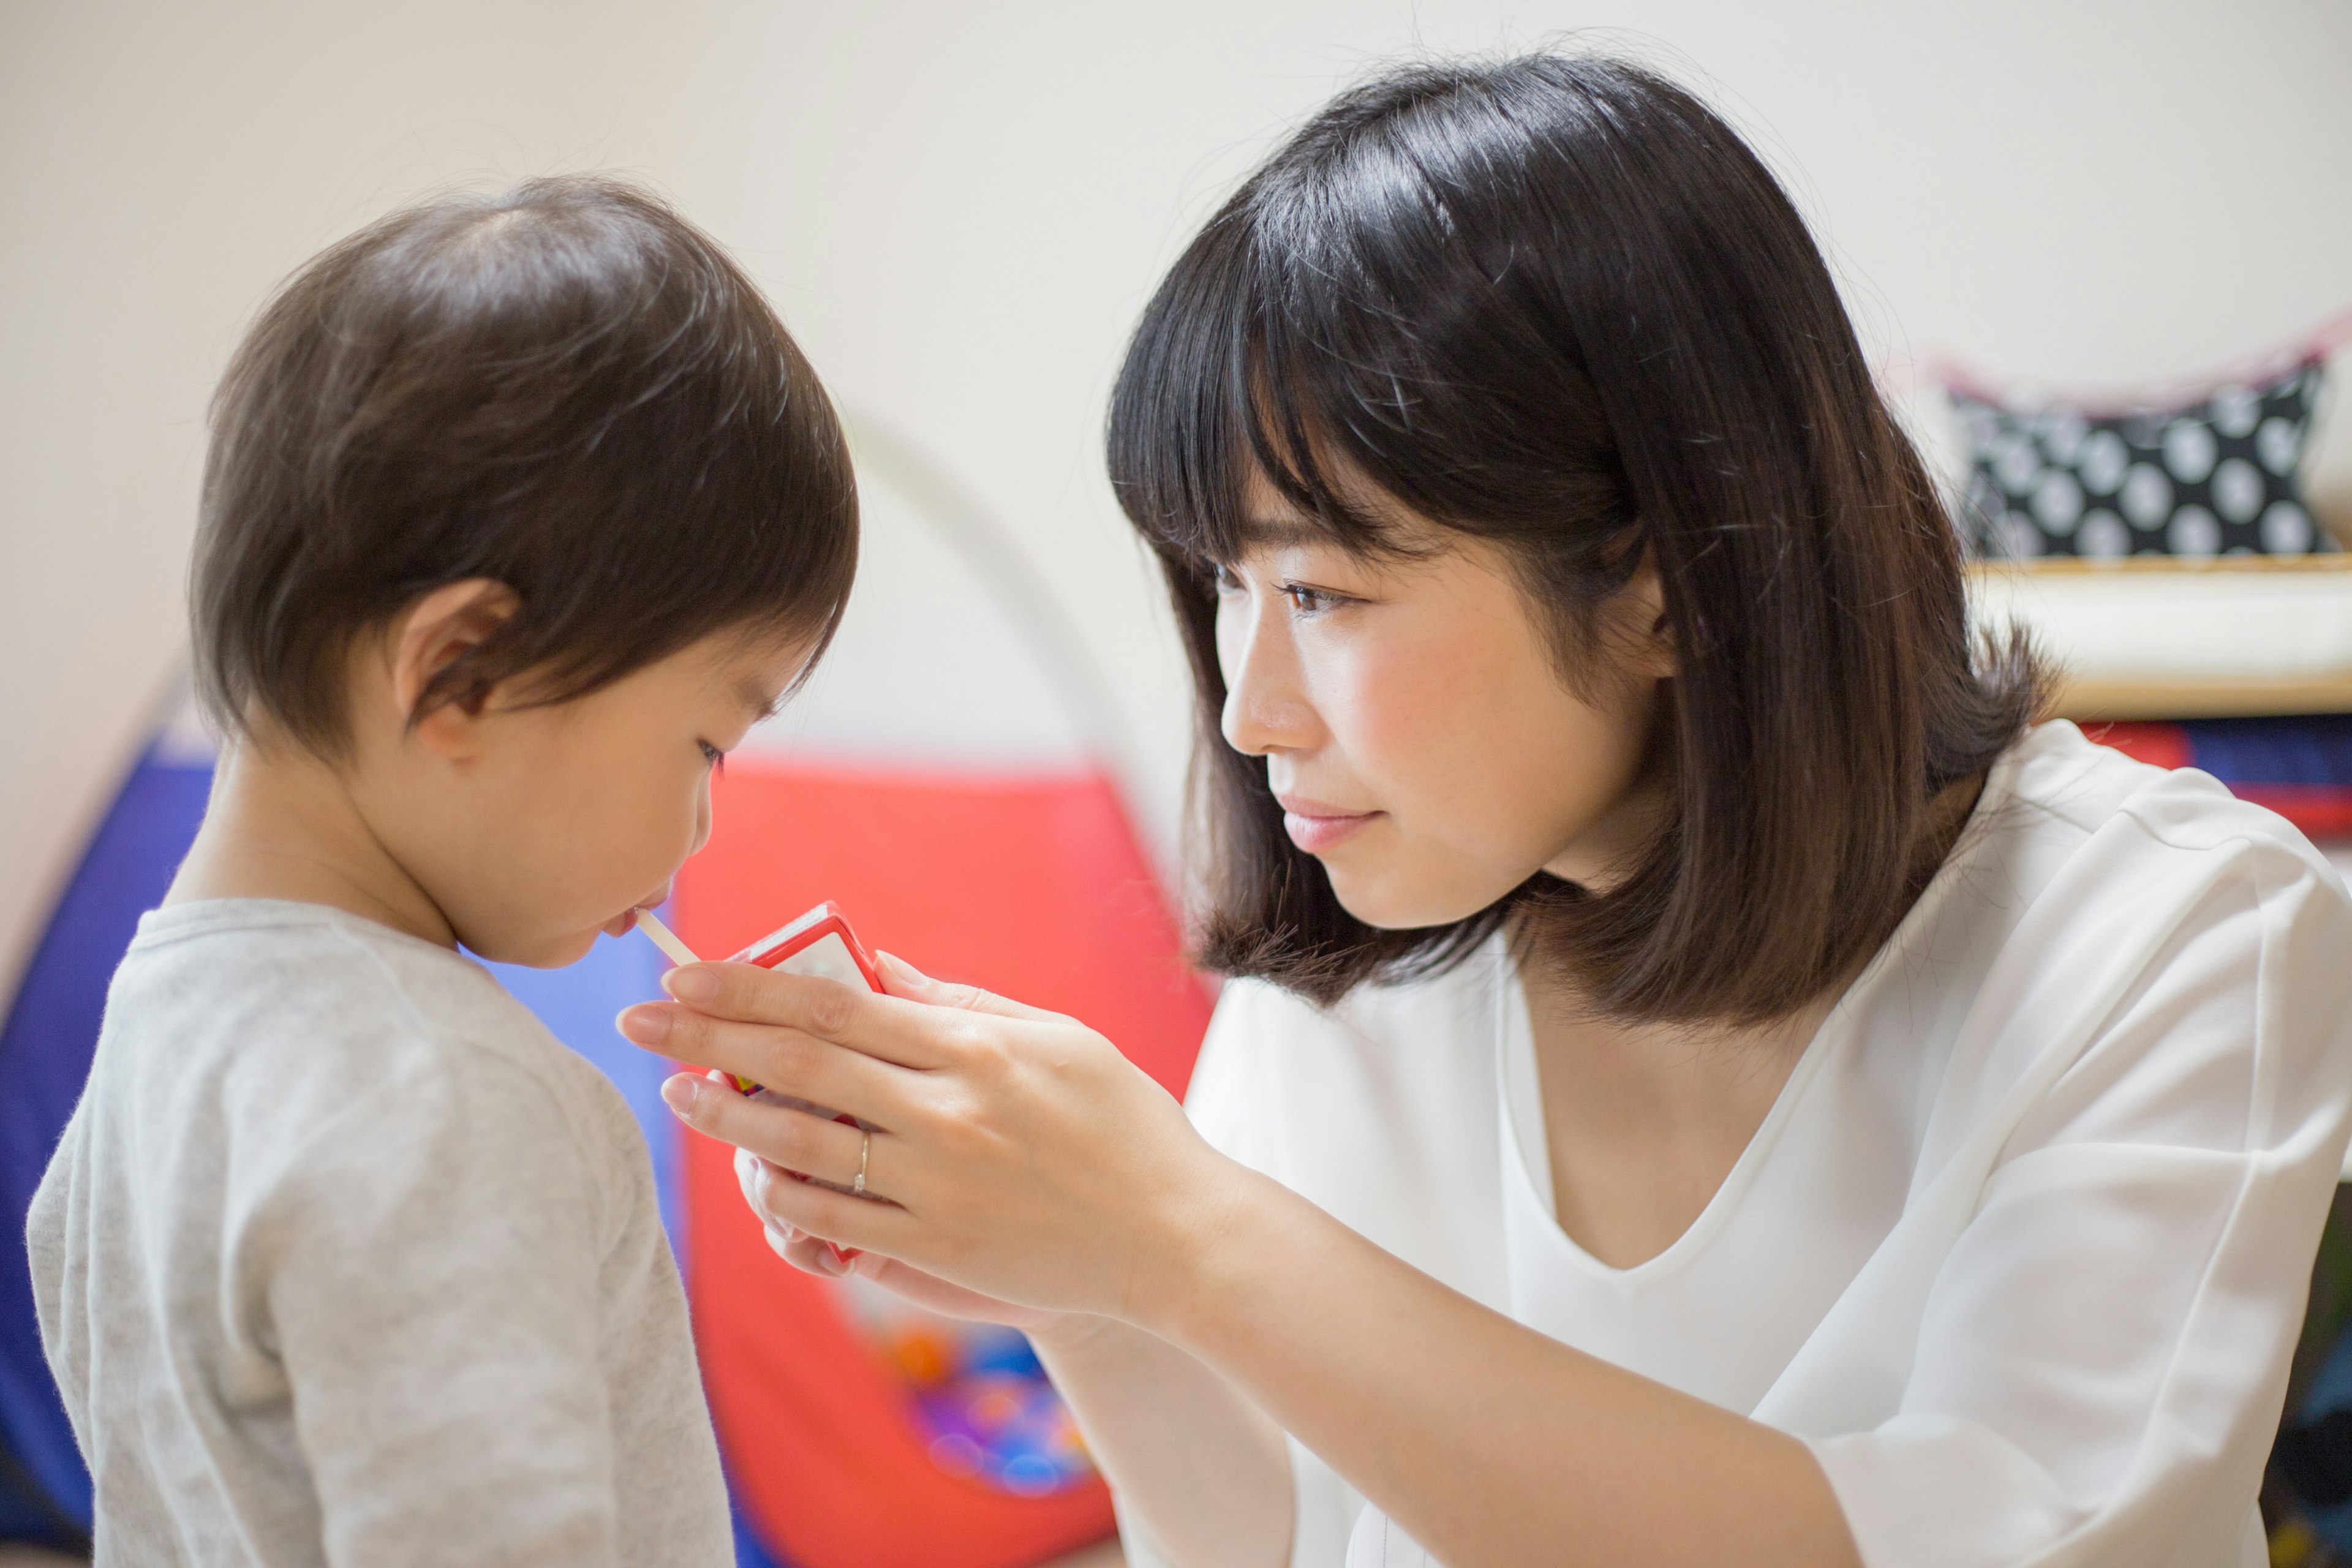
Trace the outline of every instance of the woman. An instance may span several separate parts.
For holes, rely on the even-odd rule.
[[[1622,63],[1545,57],[1399,70],[1337,100],[1276,153],[1192,244],[1146,311],[1109,421],[1113,481],[1166,574],[1201,696],[1205,962],[1231,975],[1183,1113],[1083,1025],[891,968],[892,998],[727,965],[674,971],[669,1003],[624,1016],[633,1039],[865,1119],[874,1133],[674,1079],[678,1114],[743,1150],[747,1196],[802,1268],[857,1270],[916,1300],[1026,1329],[1080,1417],[1139,1552],[1192,1565],[2255,1563],[2264,1559],[2254,1500],[2316,1237],[2347,1140],[2348,910],[2340,885],[2294,831],[2200,776],[2146,769],[2034,715],[2038,676],[2022,647],[1970,648],[1953,532],[1923,465],[1878,400],[1823,263],[1783,192],[1728,128],[1683,91]],[[863,1174],[874,1203],[776,1176]]]

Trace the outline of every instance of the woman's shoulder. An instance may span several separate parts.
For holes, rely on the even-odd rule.
[[[2158,848],[2195,853],[2225,847],[2283,852],[2324,878],[2334,879],[2333,868],[2300,832],[2277,814],[2235,796],[2214,777],[2192,768],[2167,769],[2136,761],[2112,746],[2096,743],[2073,722],[2059,721],[2038,725],[2004,755],[1988,794],[1999,793],[1994,829],[2059,834],[2084,841],[2124,825]]]
[[[2042,725],[2001,760],[1970,826],[1864,1005],[1886,1030],[1945,1037],[1952,1054],[1927,1053],[1944,1109],[1969,1125],[2024,1110],[2012,1092],[2030,1080],[2042,1086],[2028,1122],[2106,1126],[2125,1105],[2186,1142],[2227,1145],[2288,1103],[2332,1102],[2352,992],[2352,900],[2327,860],[2284,818],[2237,798],[2206,774],[2147,766],[2089,741],[2069,723]]]
[[[2004,756],[1988,782],[1983,800],[1948,865],[1946,881],[1965,884],[1976,896],[1941,900],[1946,914],[1984,908],[1989,888],[2009,895],[1992,901],[2021,914],[2027,906],[2065,911],[2077,934],[2095,922],[2111,947],[2135,931],[2157,941],[2210,903],[2215,885],[2234,880],[2273,903],[2283,898],[2321,914],[2347,904],[2341,878],[2325,857],[2291,823],[2262,806],[2239,799],[2215,779],[2193,769],[2167,770],[2140,763],[2089,739],[2071,722],[2039,725]]]
[[[1943,974],[1961,977],[1979,1003],[2036,975],[2089,999],[2102,977],[2119,985],[2149,968],[2179,964],[2192,949],[2200,962],[2250,973],[2257,967],[2303,969],[2352,956],[2352,900],[2329,861],[2284,817],[2236,797],[2209,774],[2146,765],[2088,739],[2072,723],[2052,722],[2033,731],[2001,758],[1959,843],[1891,945],[1899,958],[1932,952]]]

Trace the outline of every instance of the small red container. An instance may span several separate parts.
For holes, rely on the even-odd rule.
[[[884,989],[871,957],[853,931],[839,906],[828,900],[733,955],[728,962],[748,963],[789,973],[816,975],[847,984],[861,984],[878,994]]]
[[[729,962],[747,963],[792,973],[812,975],[882,993],[883,987],[872,960],[837,905],[828,900],[731,956]],[[779,1094],[773,1099],[818,1114],[831,1114],[836,1122],[864,1128],[856,1118]],[[740,1092],[749,1096],[760,1093],[762,1087],[738,1075],[730,1075]],[[845,1260],[858,1257],[857,1250],[835,1246],[833,1251]],[[832,1182],[820,1183],[839,1191],[850,1190]],[[815,1179],[794,1173],[797,1180],[809,1181]]]

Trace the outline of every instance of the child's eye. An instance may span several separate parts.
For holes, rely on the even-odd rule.
[[[707,742],[697,741],[708,765],[715,770],[723,772],[725,754],[721,750]]]

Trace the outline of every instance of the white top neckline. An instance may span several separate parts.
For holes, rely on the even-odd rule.
[[[1844,1015],[1842,998],[1801,1051],[1764,1119],[1699,1214],[1665,1248],[1639,1263],[1619,1268],[1594,1257],[1559,1226],[1528,1007],[1517,968],[1499,943],[1490,962],[1496,994],[1496,1071],[1503,1101],[1501,1137],[1507,1185],[1515,1183],[1543,1223],[1539,1232],[1514,1233],[1513,1247],[1549,1246],[1572,1266],[1621,1287],[1633,1288],[1678,1268],[1704,1251],[1713,1236],[1730,1222],[1772,1153],[1822,1060],[1824,1042]]]
[[[1966,875],[1966,861],[1981,835],[1981,826],[2006,805],[2012,788],[2020,751],[2012,750],[1995,761],[1944,865],[1922,889],[1890,936],[1832,1005],[1802,1048],[1763,1120],[1700,1213],[1665,1248],[1639,1263],[1621,1268],[1596,1258],[1559,1226],[1529,1008],[1522,975],[1503,934],[1489,939],[1484,957],[1495,992],[1496,1077],[1504,1104],[1503,1134],[1507,1185],[1516,1179],[1547,1222],[1544,1232],[1513,1238],[1525,1247],[1555,1246],[1572,1266],[1626,1288],[1672,1271],[1706,1248],[1713,1236],[1730,1223],[1798,1111],[1809,1086],[1888,967],[1899,958],[1915,929],[1932,922],[1950,887]]]

